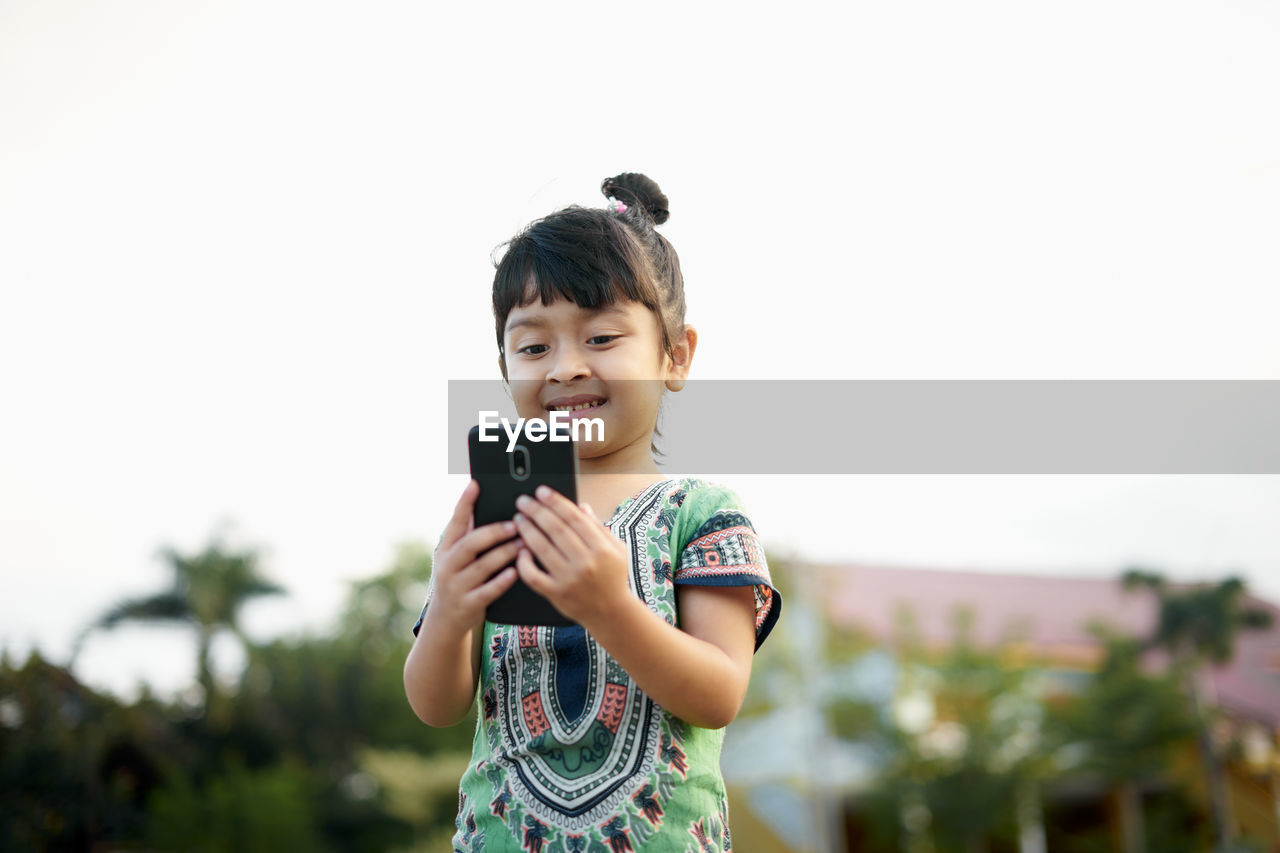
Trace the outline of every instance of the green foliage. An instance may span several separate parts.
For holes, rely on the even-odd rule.
[[[1209,713],[1199,696],[1195,674],[1208,663],[1225,664],[1232,659],[1238,632],[1269,627],[1272,620],[1270,612],[1249,606],[1244,581],[1234,576],[1216,583],[1173,588],[1159,573],[1132,567],[1123,574],[1122,582],[1127,589],[1147,588],[1155,595],[1158,607],[1158,620],[1153,634],[1145,640],[1145,646],[1167,652],[1172,665],[1171,672],[1182,679],[1198,732],[1197,741],[1208,784],[1217,844],[1223,850],[1238,846],[1230,814],[1230,793],[1225,773],[1223,756],[1219,755],[1209,732]]]
[[[310,780],[300,767],[287,763],[257,771],[250,771],[235,762],[197,789],[181,774],[150,798],[148,842],[159,850],[206,851],[210,853],[251,853],[289,849],[316,850],[322,848],[310,802]]]
[[[255,550],[232,551],[218,535],[199,553],[187,557],[169,546],[161,548],[159,554],[169,567],[172,577],[170,588],[148,597],[125,600],[113,606],[98,620],[97,627],[111,628],[125,621],[179,620],[192,622],[201,626],[237,629],[239,612],[244,603],[258,596],[284,593],[284,588],[262,577],[258,568],[259,556]]]
[[[222,630],[228,630],[244,641],[239,622],[239,613],[244,604],[256,597],[284,593],[283,588],[263,577],[258,569],[259,555],[252,549],[240,551],[229,549],[219,533],[200,553],[188,557],[167,546],[159,551],[173,575],[169,588],[149,596],[122,600],[111,607],[77,639],[73,661],[87,633],[95,629],[110,629],[126,622],[156,622],[175,621],[191,625],[197,634],[197,672],[207,705],[214,701],[216,685],[209,665],[209,650],[215,635]]]
[[[254,596],[281,591],[258,573],[256,555],[213,543],[194,557],[164,551],[175,576],[169,589],[110,607],[95,625],[106,628],[128,620],[181,619],[198,630],[201,682],[209,686],[210,709],[166,705],[146,697],[128,706],[84,688],[64,669],[33,655],[21,668],[0,660],[0,849],[144,848],[206,851],[276,849],[378,851],[440,848],[451,835],[458,781],[468,759],[476,716],[451,729],[430,729],[415,717],[405,700],[402,670],[432,565],[428,546],[403,545],[386,571],[353,584],[334,631],[248,646],[247,665],[238,683],[214,694],[207,664],[208,642],[216,630],[238,631],[238,608]],[[1185,794],[1167,785],[1170,750],[1198,728],[1183,677],[1205,662],[1229,658],[1236,633],[1266,620],[1244,602],[1243,586],[1233,578],[1214,586],[1174,589],[1152,572],[1132,571],[1125,583],[1157,593],[1161,618],[1152,638],[1101,635],[1107,650],[1102,666],[1074,694],[1053,693],[1042,664],[1013,648],[979,649],[972,640],[970,620],[958,617],[954,642],[945,653],[927,648],[904,617],[893,653],[877,652],[880,701],[840,692],[826,676],[840,666],[866,674],[871,640],[855,631],[834,629],[791,593],[810,580],[793,561],[770,554],[771,567],[796,621],[757,654],[743,716],[813,699],[808,690],[825,683],[824,710],[836,736],[868,746],[880,756],[881,773],[859,800],[875,844],[896,849],[1010,849],[1016,842],[1017,804],[1058,782],[1084,781],[1144,790],[1150,849],[1203,849],[1206,823]],[[1165,648],[1176,665],[1166,674],[1148,674],[1141,665],[1145,649]],[[1096,842],[1079,835],[1062,839],[1064,849]],[[879,705],[896,680],[895,699]]]
[[[1200,849],[1206,833],[1206,818],[1168,781],[1175,748],[1186,745],[1196,730],[1193,712],[1176,673],[1147,673],[1141,664],[1146,642],[1095,629],[1106,650],[1102,665],[1077,690],[1065,691],[1051,669],[1016,644],[981,650],[972,640],[971,620],[957,613],[954,639],[943,652],[927,648],[908,613],[902,613],[896,647],[899,667],[897,695],[888,708],[839,701],[831,709],[839,735],[879,746],[883,768],[872,788],[858,797],[859,809],[870,830],[873,849],[929,849],[937,852],[1013,848],[1017,841],[1019,803],[1048,802],[1045,793],[1057,788],[1116,792],[1123,784],[1161,793],[1150,808],[1149,840],[1153,849]],[[1114,830],[1107,815],[1074,815],[1056,808],[1044,808],[1047,831],[1063,849],[1098,849]],[[1058,829],[1058,820],[1068,827],[1094,824],[1092,830]]]
[[[159,705],[145,698],[129,708],[83,687],[66,671],[33,653],[21,668],[14,667],[7,657],[0,664],[0,849],[13,850],[58,848],[87,850],[95,839],[136,836],[145,821],[145,797],[168,766],[188,753],[172,731]]]
[[[265,766],[292,759],[313,769],[321,832],[344,849],[383,850],[453,825],[452,809],[406,818],[390,805],[395,788],[379,781],[362,763],[362,757],[383,750],[412,752],[431,765],[437,754],[469,753],[475,720],[474,713],[463,724],[447,729],[428,728],[411,712],[404,693],[403,666],[413,639],[410,629],[423,602],[430,570],[430,550],[421,544],[402,545],[387,572],[353,584],[335,634],[279,640],[249,649],[248,663],[236,692],[235,713],[228,736],[247,759]],[[450,801],[456,806],[457,787],[463,768],[451,766]]]
[[[239,682],[212,695],[213,708],[166,705],[147,697],[127,706],[84,687],[66,670],[34,656],[20,669],[5,659],[0,664],[0,849],[150,849],[203,851],[277,849],[364,851],[428,848],[451,834],[459,780],[470,748],[474,721],[444,730],[427,728],[413,714],[404,695],[402,672],[431,567],[430,548],[414,543],[400,548],[387,571],[354,584],[334,631],[314,636],[287,638],[248,648],[248,663]],[[193,558],[166,552],[176,576],[171,588],[151,597],[128,600],[108,609],[97,625],[110,626],[131,619],[181,619],[196,627],[206,642],[214,629],[236,630],[239,602],[278,589],[258,575],[254,555],[214,544]]]
[[[470,760],[470,752],[423,754],[415,750],[370,750],[360,752],[359,767],[383,790],[386,812],[412,826],[416,848],[445,830],[452,831],[458,803],[459,782]]]
[[[1195,803],[1195,797],[1183,786],[1172,786],[1146,798],[1145,803],[1147,850],[1163,853],[1198,853],[1212,849],[1212,833],[1210,824]]]
[[[871,703],[844,698],[839,698],[830,703],[827,710],[831,721],[833,734],[839,738],[850,741],[858,741],[876,737],[881,723],[881,714],[879,709]]]
[[[881,846],[914,847],[911,837],[929,837],[938,852],[966,850],[992,839],[1010,842],[1016,835],[1014,805],[1021,785],[1035,785],[1051,771],[1050,750],[1043,724],[1042,686],[1036,667],[1012,664],[1000,651],[981,651],[971,641],[970,620],[957,613],[955,640],[944,654],[929,654],[912,634],[910,620],[902,619],[903,641],[899,646],[900,686],[891,707],[882,712],[876,738],[884,758],[884,770],[864,801],[873,834]]]
[[[430,552],[424,545],[402,545],[389,570],[375,577],[353,584],[335,634],[278,640],[250,649],[248,662],[237,690],[235,726],[244,737],[266,739],[278,754],[294,755],[312,762],[340,762],[353,767],[358,749],[408,747],[425,752],[469,750],[475,717],[449,729],[433,729],[424,725],[411,711],[403,688],[403,665],[413,641],[411,629],[423,601],[430,572]]]
[[[1132,568],[1123,573],[1122,582],[1126,589],[1146,588],[1156,595],[1159,606],[1158,622],[1154,633],[1148,640],[1148,645],[1169,651],[1179,664],[1197,666],[1205,662],[1228,663],[1233,656],[1235,639],[1239,631],[1263,629],[1271,625],[1271,614],[1267,611],[1247,605],[1245,582],[1238,577],[1233,576],[1214,584],[1203,584],[1174,589],[1161,575],[1144,569]]]
[[[1098,774],[1112,783],[1138,782],[1159,777],[1167,770],[1174,745],[1188,741],[1196,732],[1195,720],[1177,677],[1168,673],[1150,674],[1141,668],[1143,642],[1095,628],[1095,632],[1104,642],[1106,651],[1102,664],[1081,693],[1060,708],[1055,717],[1061,741],[1080,746],[1080,761],[1071,768]]]

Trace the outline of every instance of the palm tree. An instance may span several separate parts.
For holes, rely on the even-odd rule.
[[[124,622],[181,622],[194,627],[197,639],[197,673],[207,709],[216,689],[209,661],[209,651],[213,640],[220,630],[228,630],[247,646],[248,641],[239,624],[239,611],[245,603],[258,596],[283,593],[285,589],[261,577],[258,568],[259,553],[253,549],[234,550],[226,546],[219,532],[198,554],[187,556],[168,546],[162,547],[158,554],[172,570],[172,584],[163,591],[147,596],[122,600],[113,606],[86,629],[78,640],[72,653],[73,663],[87,634],[96,629],[111,629]]]
[[[1204,704],[1200,694],[1197,675],[1206,664],[1224,665],[1232,659],[1236,637],[1241,630],[1265,629],[1271,625],[1271,615],[1268,611],[1247,606],[1245,582],[1234,575],[1216,584],[1173,588],[1161,574],[1134,567],[1123,573],[1122,581],[1126,589],[1148,589],[1156,596],[1159,608],[1154,634],[1144,642],[1147,647],[1161,649],[1169,655],[1171,664],[1181,677],[1192,702],[1199,750],[1207,771],[1215,835],[1221,849],[1228,849],[1233,841],[1234,831],[1223,768],[1212,742]]]
[[[1112,787],[1117,797],[1124,853],[1144,853],[1148,848],[1141,793],[1143,784],[1165,771],[1171,747],[1199,733],[1176,674],[1149,675],[1142,668],[1143,641],[1123,636],[1099,623],[1089,627],[1106,651],[1101,665],[1083,691],[1054,715],[1062,743],[1086,748],[1075,767],[1099,773]]]

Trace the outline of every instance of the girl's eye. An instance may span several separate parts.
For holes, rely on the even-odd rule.
[[[619,337],[619,335],[598,335],[589,339],[588,343],[599,344],[606,344]]]
[[[539,355],[547,349],[548,349],[547,345],[536,344],[521,348],[517,352],[521,354],[530,355]]]

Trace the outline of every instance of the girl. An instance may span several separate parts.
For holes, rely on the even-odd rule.
[[[581,504],[544,488],[534,499],[523,498],[513,521],[475,528],[471,520],[478,487],[474,480],[466,486],[436,550],[431,585],[405,669],[406,694],[416,714],[431,726],[452,726],[466,716],[478,691],[482,701],[470,764],[461,782],[454,851],[619,852],[639,849],[717,851],[730,849],[725,789],[718,765],[724,727],[736,716],[747,689],[753,653],[770,631],[782,607],[757,536],[731,492],[698,479],[664,479],[653,460],[653,440],[662,394],[684,386],[697,343],[696,330],[684,323],[683,281],[675,249],[654,228],[668,218],[668,201],[652,179],[631,172],[604,181],[607,209],[570,207],[535,222],[513,239],[498,266],[492,291],[500,365],[520,417],[545,419],[557,408],[604,420],[604,439],[579,443]],[[484,621],[485,607],[518,577],[582,627],[565,628],[499,625]]]

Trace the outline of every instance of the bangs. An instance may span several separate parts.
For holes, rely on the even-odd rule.
[[[600,309],[620,301],[637,301],[660,315],[660,301],[648,258],[623,224],[605,211],[585,208],[568,208],[533,223],[507,244],[507,250],[497,265],[493,291],[493,305],[498,346],[501,353],[507,317],[515,307],[529,305],[537,298],[546,306],[562,297],[585,309]]]

